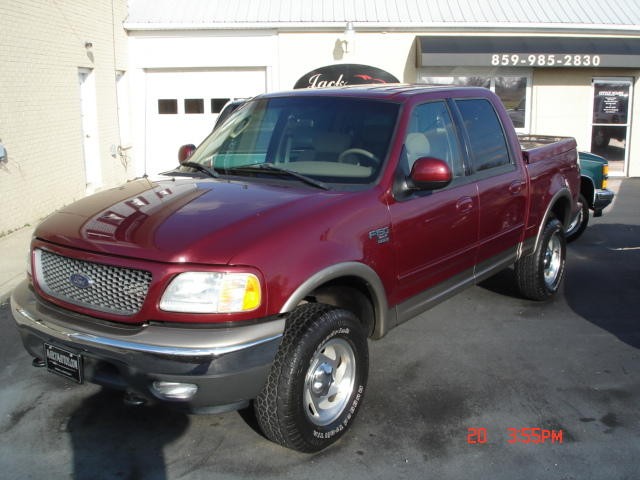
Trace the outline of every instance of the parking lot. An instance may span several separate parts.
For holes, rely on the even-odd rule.
[[[159,406],[138,408],[123,406],[121,395],[90,385],[78,386],[31,366],[31,359],[22,348],[5,302],[0,309],[0,465],[2,478],[184,479],[235,478],[358,478],[625,479],[640,479],[640,272],[640,179],[625,179],[615,201],[602,218],[593,219],[584,235],[568,248],[568,274],[561,294],[551,303],[536,303],[517,297],[509,270],[459,295],[392,331],[386,338],[370,344],[371,368],[365,405],[351,431],[332,448],[312,456],[286,450],[260,437],[249,412],[216,415],[184,415]],[[539,443],[524,443],[528,427],[550,435]]]

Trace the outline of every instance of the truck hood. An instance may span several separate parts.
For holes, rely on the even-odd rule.
[[[173,178],[156,182],[146,179],[140,179],[80,200],[51,215],[40,224],[35,233],[39,239],[65,246],[99,253],[165,262],[227,264],[235,254],[281,225],[286,225],[300,215],[311,215],[322,203],[331,202],[345,193],[316,190],[295,185],[247,183],[231,181],[187,178]]]

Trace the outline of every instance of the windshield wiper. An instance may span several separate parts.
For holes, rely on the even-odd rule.
[[[186,166],[205,173],[211,177],[214,178],[218,178],[220,177],[219,173],[200,164],[196,162],[187,161],[182,163],[181,162],[180,166]]]
[[[325,190],[329,190],[332,188],[325,183],[314,179],[295,171],[290,170],[276,166],[270,163],[256,163],[258,164],[245,165],[231,168],[230,170],[247,170],[252,169],[265,170],[290,176],[312,186]]]

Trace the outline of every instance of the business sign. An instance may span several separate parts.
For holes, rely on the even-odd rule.
[[[626,124],[628,119],[629,96],[631,83],[598,81],[594,85],[593,123],[598,124]]]
[[[367,65],[353,64],[336,64],[318,68],[309,72],[301,77],[294,85],[294,89],[339,87],[349,85],[399,83],[399,81],[396,77],[381,69]]]
[[[471,36],[421,36],[417,38],[417,67],[515,67],[574,68],[603,68],[607,67],[640,68],[640,38],[533,37]]]

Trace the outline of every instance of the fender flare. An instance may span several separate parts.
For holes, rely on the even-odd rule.
[[[315,273],[301,284],[289,297],[280,310],[280,314],[286,314],[294,310],[308,295],[319,287],[333,280],[343,277],[357,277],[365,282],[373,300],[374,320],[373,338],[380,338],[387,330],[389,323],[389,312],[385,288],[377,273],[369,266],[359,262],[343,262],[325,268]]]
[[[572,200],[571,193],[568,188],[561,189],[553,196],[548,205],[542,220],[538,228],[533,251],[537,249],[541,240],[545,225],[546,225],[549,219],[553,214],[552,210],[561,198],[567,199],[569,207],[565,209],[565,217],[563,222],[563,228],[566,228],[571,220],[571,208]]]

